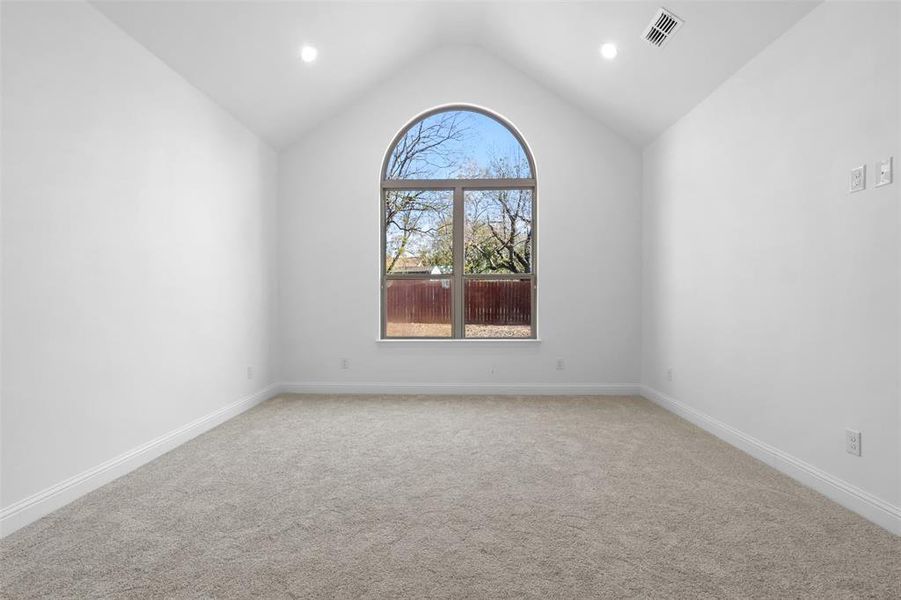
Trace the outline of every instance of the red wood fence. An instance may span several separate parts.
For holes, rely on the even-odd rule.
[[[465,284],[464,299],[465,323],[477,325],[529,325],[531,321],[531,280],[467,280]]]
[[[531,321],[531,280],[466,280],[464,297],[465,323],[479,325],[529,325]],[[452,308],[451,282],[447,280],[390,280],[386,300],[387,321],[392,322],[415,323],[450,323]]]

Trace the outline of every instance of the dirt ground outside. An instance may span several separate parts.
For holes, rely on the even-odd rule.
[[[387,326],[387,337],[445,337],[450,338],[452,334],[452,328],[451,324],[435,323],[407,323],[389,322]],[[465,334],[466,338],[528,338],[531,334],[531,327],[527,325],[465,325]]]

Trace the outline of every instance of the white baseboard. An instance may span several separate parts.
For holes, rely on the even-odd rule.
[[[267,387],[120,455],[0,510],[0,537],[4,537],[111,481],[132,471],[178,446],[277,394],[279,386],[274,384]]]
[[[897,535],[901,535],[901,507],[892,504],[793,456],[687,405],[648,386],[641,385],[640,394],[665,409],[687,420],[805,485],[817,491],[841,505]]]
[[[418,394],[441,395],[638,395],[640,386],[636,384],[610,384],[580,383],[572,384],[556,383],[396,383],[372,382],[368,383],[350,382],[295,382],[280,384],[279,393],[314,394]]]

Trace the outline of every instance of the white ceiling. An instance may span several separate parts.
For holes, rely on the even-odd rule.
[[[97,0],[92,3],[115,23],[274,146],[282,148],[324,118],[359,98],[373,84],[427,51],[447,44],[474,44],[487,49],[641,146],[652,139],[708,95],[712,90],[817,4],[802,0],[771,1],[487,2],[426,2],[145,1]],[[661,3],[687,22],[664,49],[653,48],[639,37]],[[301,63],[297,51],[304,42],[319,47],[319,59],[313,66]],[[608,40],[619,45],[619,58],[609,63],[599,56],[598,47]]]

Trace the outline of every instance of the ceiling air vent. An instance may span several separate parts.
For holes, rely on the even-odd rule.
[[[684,21],[671,12],[664,8],[660,8],[657,12],[652,20],[645,30],[642,36],[647,42],[656,47],[663,47],[668,41],[682,25]]]

